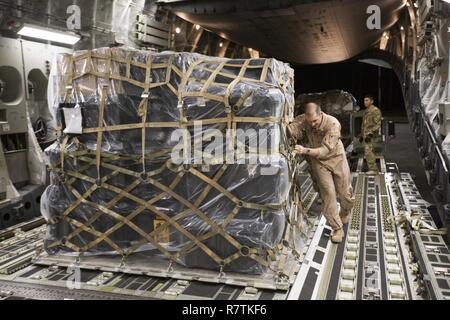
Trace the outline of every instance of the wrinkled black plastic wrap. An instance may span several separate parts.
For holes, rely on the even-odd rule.
[[[265,212],[259,210],[242,208],[226,227],[225,231],[241,244],[248,247],[268,250],[280,243],[287,224],[286,211],[291,207],[289,174],[287,158],[280,154],[273,154],[262,157],[258,164],[229,164],[218,183],[242,201],[260,204],[286,204],[284,208]],[[104,121],[104,126],[121,124],[142,123],[138,109],[143,89],[123,81],[101,79],[91,76],[83,77],[74,81],[74,91],[68,100],[64,101],[63,95],[64,89],[70,81],[67,72],[70,56],[64,55],[59,58],[53,85],[59,94],[54,100],[53,112],[59,125],[63,125],[60,107],[82,108],[83,128],[94,128],[98,126],[100,91],[103,84],[108,84]],[[230,96],[230,105],[234,105],[245,92],[252,91],[251,97],[235,114],[250,117],[293,116],[293,90],[291,84],[282,89],[279,80],[290,81],[293,71],[286,65],[271,58],[266,83],[240,81],[234,86]],[[63,212],[77,199],[59,174],[51,172],[51,184],[44,193],[42,201],[43,215],[50,222],[45,243],[49,254],[78,254],[64,245],[64,238],[76,228],[62,217]],[[178,97],[165,86],[150,89],[147,107],[147,122],[171,122],[180,120]],[[172,57],[175,65],[185,74],[191,64],[200,59],[219,62],[224,60],[190,53],[154,53],[121,48],[107,49],[93,51],[131,57],[145,63],[151,58],[153,63],[165,63]],[[171,154],[160,152],[173,148],[177,141],[171,141],[172,128],[147,128],[146,133],[145,153],[161,153],[154,158],[146,160],[146,173],[165,166]],[[102,151],[113,155],[141,155],[141,129],[107,132],[103,134]],[[188,120],[227,117],[223,103],[204,99],[206,105],[200,105],[197,97],[185,97],[182,102],[184,113]],[[213,187],[198,208],[216,223],[220,225],[236,205]],[[172,190],[193,204],[206,187],[208,183],[187,172]],[[220,266],[195,245],[187,254],[180,257],[177,262],[189,267],[196,267],[219,270]],[[80,135],[70,135],[66,148],[68,153],[87,149],[95,153],[97,133],[84,133]],[[186,230],[197,237],[211,231],[211,226],[192,211],[177,222]],[[108,237],[123,250],[132,247],[142,236],[125,224]],[[224,267],[224,271],[233,271],[249,273],[262,273],[266,269],[253,259],[243,256]],[[223,259],[236,252],[236,248],[218,234],[202,242]],[[275,135],[272,143],[279,145],[286,144],[282,124],[269,124],[241,123],[238,128],[270,129],[270,140]],[[187,208],[177,200],[168,194],[153,204],[157,209],[172,217]],[[174,228],[169,227],[169,242],[160,243],[168,251],[177,252],[191,241]],[[143,200],[148,201],[163,192],[149,183],[143,181],[129,193]],[[153,231],[156,215],[148,209],[144,210],[131,221],[148,234]],[[69,214],[70,218],[85,224],[98,210],[90,205],[82,203]],[[100,187],[88,197],[89,201],[105,206],[116,196],[115,192]],[[103,214],[89,226],[103,234],[119,222],[116,218]],[[126,198],[113,205],[110,209],[123,216],[127,216],[140,205]],[[61,139],[45,150],[51,165],[58,168],[61,158]],[[119,189],[126,189],[136,178],[119,173],[107,181]],[[151,177],[168,187],[179,173],[168,167],[160,173]],[[201,88],[199,80],[205,80],[209,75],[195,70],[187,82],[186,91],[194,91]],[[110,163],[140,173],[143,169],[140,161],[120,159]],[[83,254],[119,254],[107,243],[103,241]],[[85,162],[66,156],[64,162],[64,171],[80,172]],[[96,236],[83,231],[69,241],[80,247],[94,240]],[[222,164],[196,166],[197,170],[211,178],[215,177]],[[147,241],[137,251],[148,256],[151,264],[151,257],[162,254]],[[91,187],[92,183],[78,179],[71,185],[81,196]],[[75,74],[95,65],[95,61],[82,60],[77,62]],[[131,66],[131,77],[140,81],[145,80],[145,70]],[[164,81],[166,69],[152,71],[152,82]],[[179,91],[181,78],[172,71],[170,82],[175,89]],[[225,94],[224,87],[211,85],[208,91],[217,94]],[[97,174],[95,165],[82,173],[96,180]],[[224,130],[224,126],[219,123],[203,127]],[[120,74],[125,75],[125,67],[113,64],[110,69],[119,68]],[[105,61],[98,61],[95,67],[100,70],[105,67]],[[102,167],[101,176],[109,175],[112,171]],[[264,64],[265,59],[256,59],[251,62]],[[62,241],[61,245],[54,247],[49,246],[56,241]],[[275,174],[264,173],[269,167]],[[227,72],[237,72],[231,69]]]

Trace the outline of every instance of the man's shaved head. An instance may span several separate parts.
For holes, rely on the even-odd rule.
[[[306,120],[310,125],[311,127],[316,128],[319,126],[322,120],[322,113],[320,105],[314,102],[309,102],[305,104],[305,116]]]
[[[320,115],[321,113],[321,106],[314,102],[309,102],[305,104],[305,113],[307,117],[311,117]]]

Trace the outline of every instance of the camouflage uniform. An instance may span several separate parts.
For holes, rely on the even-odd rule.
[[[378,108],[373,105],[369,106],[364,113],[363,120],[362,130],[362,134],[364,141],[365,154],[365,158],[367,162],[369,171],[373,171],[377,172],[378,168],[376,164],[376,158],[374,152],[374,143],[379,134],[381,126],[381,120],[382,116],[381,112]]]
[[[323,114],[323,121],[317,129],[313,129],[305,120],[304,114],[298,117],[288,126],[288,130],[291,136],[298,141],[303,137],[308,138],[308,147],[313,148],[318,148],[320,152],[318,158],[310,157],[309,161],[312,174],[317,183],[322,201],[322,210],[327,221],[334,231],[342,228],[342,222],[340,216],[337,211],[337,202],[336,197],[339,196],[341,207],[342,216],[348,215],[352,209],[354,201],[353,196],[353,191],[351,183],[351,175],[344,147],[340,139],[341,131],[341,125],[337,119],[327,114]]]

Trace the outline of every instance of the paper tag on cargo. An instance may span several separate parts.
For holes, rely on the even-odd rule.
[[[10,125],[8,124],[3,124],[2,129],[2,131],[6,132],[10,131]]]
[[[154,235],[154,238],[155,242],[160,243],[169,243],[170,241],[170,237],[169,228],[167,227],[164,228],[158,231],[158,233]],[[153,226],[154,230],[166,222],[165,220],[155,219],[153,222]]]
[[[71,134],[82,134],[82,116],[81,109],[78,105],[74,108],[63,108],[64,116],[66,127],[64,130],[64,133]]]

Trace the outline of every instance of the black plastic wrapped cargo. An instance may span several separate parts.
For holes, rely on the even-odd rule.
[[[49,225],[45,244],[48,254],[121,255],[125,257],[135,253],[146,253],[150,264],[153,256],[162,256],[188,267],[259,274],[270,268],[280,245],[293,246],[286,229],[292,227],[289,223],[301,210],[293,205],[290,160],[286,153],[287,147],[285,125],[294,118],[293,71],[288,65],[272,59],[229,60],[188,53],[155,53],[123,48],[104,48],[59,56],[53,91],[58,93],[54,100],[53,112],[61,129],[59,140],[45,151],[50,159],[52,184],[47,188],[42,201],[43,214]],[[191,146],[194,152],[184,154],[183,163],[174,158],[174,149],[181,144],[186,152]],[[220,153],[233,150],[231,159]],[[195,151],[203,152],[199,162]],[[198,137],[202,138],[199,145],[195,145]]]

